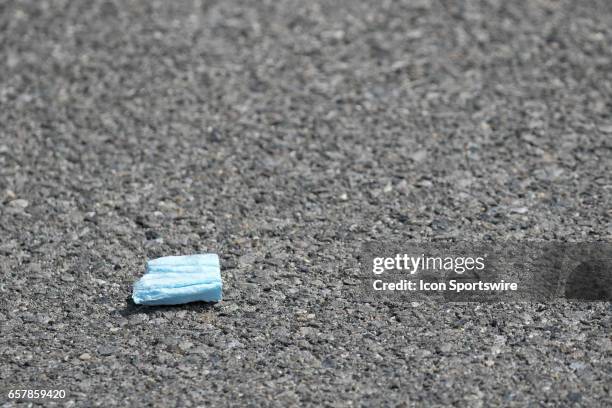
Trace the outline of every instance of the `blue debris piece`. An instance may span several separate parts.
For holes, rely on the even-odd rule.
[[[222,299],[222,284],[218,254],[197,254],[199,255],[175,256],[168,256],[147,261],[146,272],[134,285],[132,298],[136,304],[151,305],[174,305],[198,301],[217,302]]]

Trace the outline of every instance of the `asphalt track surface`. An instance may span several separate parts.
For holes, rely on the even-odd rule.
[[[416,304],[397,301],[366,303],[352,292],[350,277],[364,242],[394,240],[592,240],[612,238],[612,4],[608,1],[260,1],[74,1],[0,1],[0,361],[1,407],[14,405],[5,392],[18,388],[66,389],[66,400],[22,403],[75,406],[575,406],[611,407],[612,357],[610,303]],[[146,308],[130,303],[131,284],[143,273],[147,257],[215,251],[221,255],[226,300],[218,304]]]

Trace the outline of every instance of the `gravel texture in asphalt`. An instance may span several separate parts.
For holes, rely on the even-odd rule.
[[[366,303],[352,290],[352,279],[363,242],[394,240],[486,239],[593,240],[612,239],[612,3],[607,0],[433,1],[33,1],[0,1],[0,364],[1,406],[13,406],[6,390],[20,388],[62,388],[68,398],[55,404],[73,406],[296,406],[611,406],[612,355],[610,303],[489,304],[413,303],[394,300]],[[221,258],[225,300],[219,304],[145,308],[130,303],[132,283],[144,273],[145,259],[166,255],[217,252]]]

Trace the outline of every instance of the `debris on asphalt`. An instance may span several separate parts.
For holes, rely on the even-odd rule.
[[[173,305],[199,301],[212,302],[219,302],[222,298],[222,284],[218,254],[197,254],[199,255],[175,256],[168,256],[147,261],[146,274],[135,283],[132,297],[135,304],[152,305]]]

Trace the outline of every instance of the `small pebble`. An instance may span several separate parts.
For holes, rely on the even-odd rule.
[[[511,209],[511,212],[518,214],[526,214],[528,212],[528,208],[526,207],[517,207],[519,208],[515,208]]]
[[[85,361],[91,360],[91,355],[88,353],[84,353],[79,356],[79,358],[80,360]]]
[[[17,199],[10,202],[9,205],[13,207],[24,208],[28,207],[29,203],[27,200],[23,199]]]

